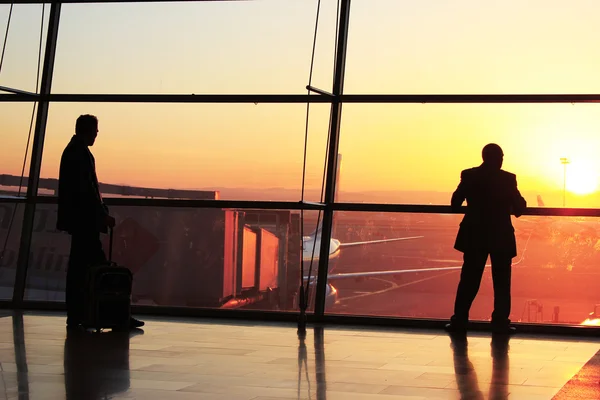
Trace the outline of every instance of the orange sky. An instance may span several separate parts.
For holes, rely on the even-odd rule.
[[[354,0],[352,6],[345,93],[598,93],[600,54],[595,49],[600,37],[594,18],[600,10],[600,4],[589,1],[562,2],[552,1],[485,3],[468,0],[443,4],[432,0],[412,2]],[[59,93],[303,93],[307,82],[316,2],[298,3],[269,1],[236,3],[134,4],[63,5],[53,89]],[[505,169],[517,173],[520,189],[529,194],[528,202],[534,202],[536,192],[548,199],[547,205],[560,206],[563,175],[560,157],[569,157],[567,181],[572,206],[597,206],[597,194],[576,197],[574,193],[592,190],[597,183],[600,167],[597,155],[600,121],[597,105],[504,105],[436,104],[374,105],[350,104],[344,106],[340,150],[343,155],[342,191],[453,191],[462,169],[479,164],[481,146],[494,141],[505,149]],[[59,154],[73,133],[76,116],[90,112],[100,117],[100,135],[94,149],[101,181],[156,187],[200,188],[205,187],[298,188],[301,182],[305,105],[79,104],[53,104],[50,109],[42,176],[57,177]],[[36,29],[41,9],[39,5],[17,5],[0,84],[33,91],[35,84]],[[31,104],[1,104],[0,173],[19,174],[26,141]],[[329,112],[328,105],[312,105],[308,157],[308,187],[320,187]],[[335,2],[323,2],[314,80],[314,85],[330,91]],[[8,4],[0,6],[0,32],[4,30]]]

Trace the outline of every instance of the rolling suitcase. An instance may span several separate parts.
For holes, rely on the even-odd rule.
[[[108,263],[92,266],[87,273],[85,288],[85,310],[82,324],[85,329],[92,328],[98,331],[104,328],[121,329],[128,328],[131,315],[130,310],[132,283],[132,274],[130,270],[117,264],[112,261],[113,232],[110,228],[110,238]]]

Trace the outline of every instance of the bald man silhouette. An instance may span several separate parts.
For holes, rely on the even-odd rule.
[[[521,216],[526,207],[526,201],[521,195],[517,187],[516,175],[501,169],[504,155],[502,149],[497,144],[491,143],[484,147],[482,153],[483,163],[479,166],[461,171],[461,182],[452,196],[451,206],[454,211],[459,211],[463,202],[467,200],[467,209],[456,238],[454,248],[463,253],[463,264],[454,307],[454,314],[446,328],[449,332],[466,332],[470,309],[478,291],[488,255],[491,257],[494,294],[494,310],[492,314],[492,330],[496,333],[512,333],[516,329],[510,326],[511,294],[511,261],[517,255],[516,240],[510,215]]]

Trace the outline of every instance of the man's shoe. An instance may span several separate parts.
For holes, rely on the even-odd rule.
[[[448,332],[454,334],[465,334],[467,330],[466,325],[454,323],[455,322],[451,322],[451,323],[446,324],[444,329]]]
[[[132,317],[131,316],[129,322],[126,326],[122,326],[114,328],[113,327],[113,331],[118,332],[123,332],[128,331],[135,330],[145,325],[145,323]]]
[[[129,324],[129,328],[132,329],[139,328],[145,325],[145,323],[132,317],[131,316]]]
[[[82,331],[83,329],[82,325],[77,323],[68,323],[66,327],[67,330],[70,331]]]
[[[492,333],[495,334],[503,334],[508,335],[516,333],[517,329],[513,326],[508,325],[504,326],[493,326],[492,329]]]
[[[67,330],[80,329],[81,327],[81,320],[72,317],[68,317],[66,322],[67,328]]]

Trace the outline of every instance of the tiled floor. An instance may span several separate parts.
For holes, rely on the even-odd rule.
[[[1,365],[0,398],[11,399],[193,399],[262,400],[283,399],[376,400],[399,399],[550,399],[600,350],[600,341],[516,336],[507,341],[484,334],[470,335],[467,342],[452,340],[443,332],[333,328],[309,330],[305,341],[298,340],[295,325],[286,325],[196,320],[148,320],[143,333],[66,333],[64,317],[49,314],[0,317],[0,361]]]

